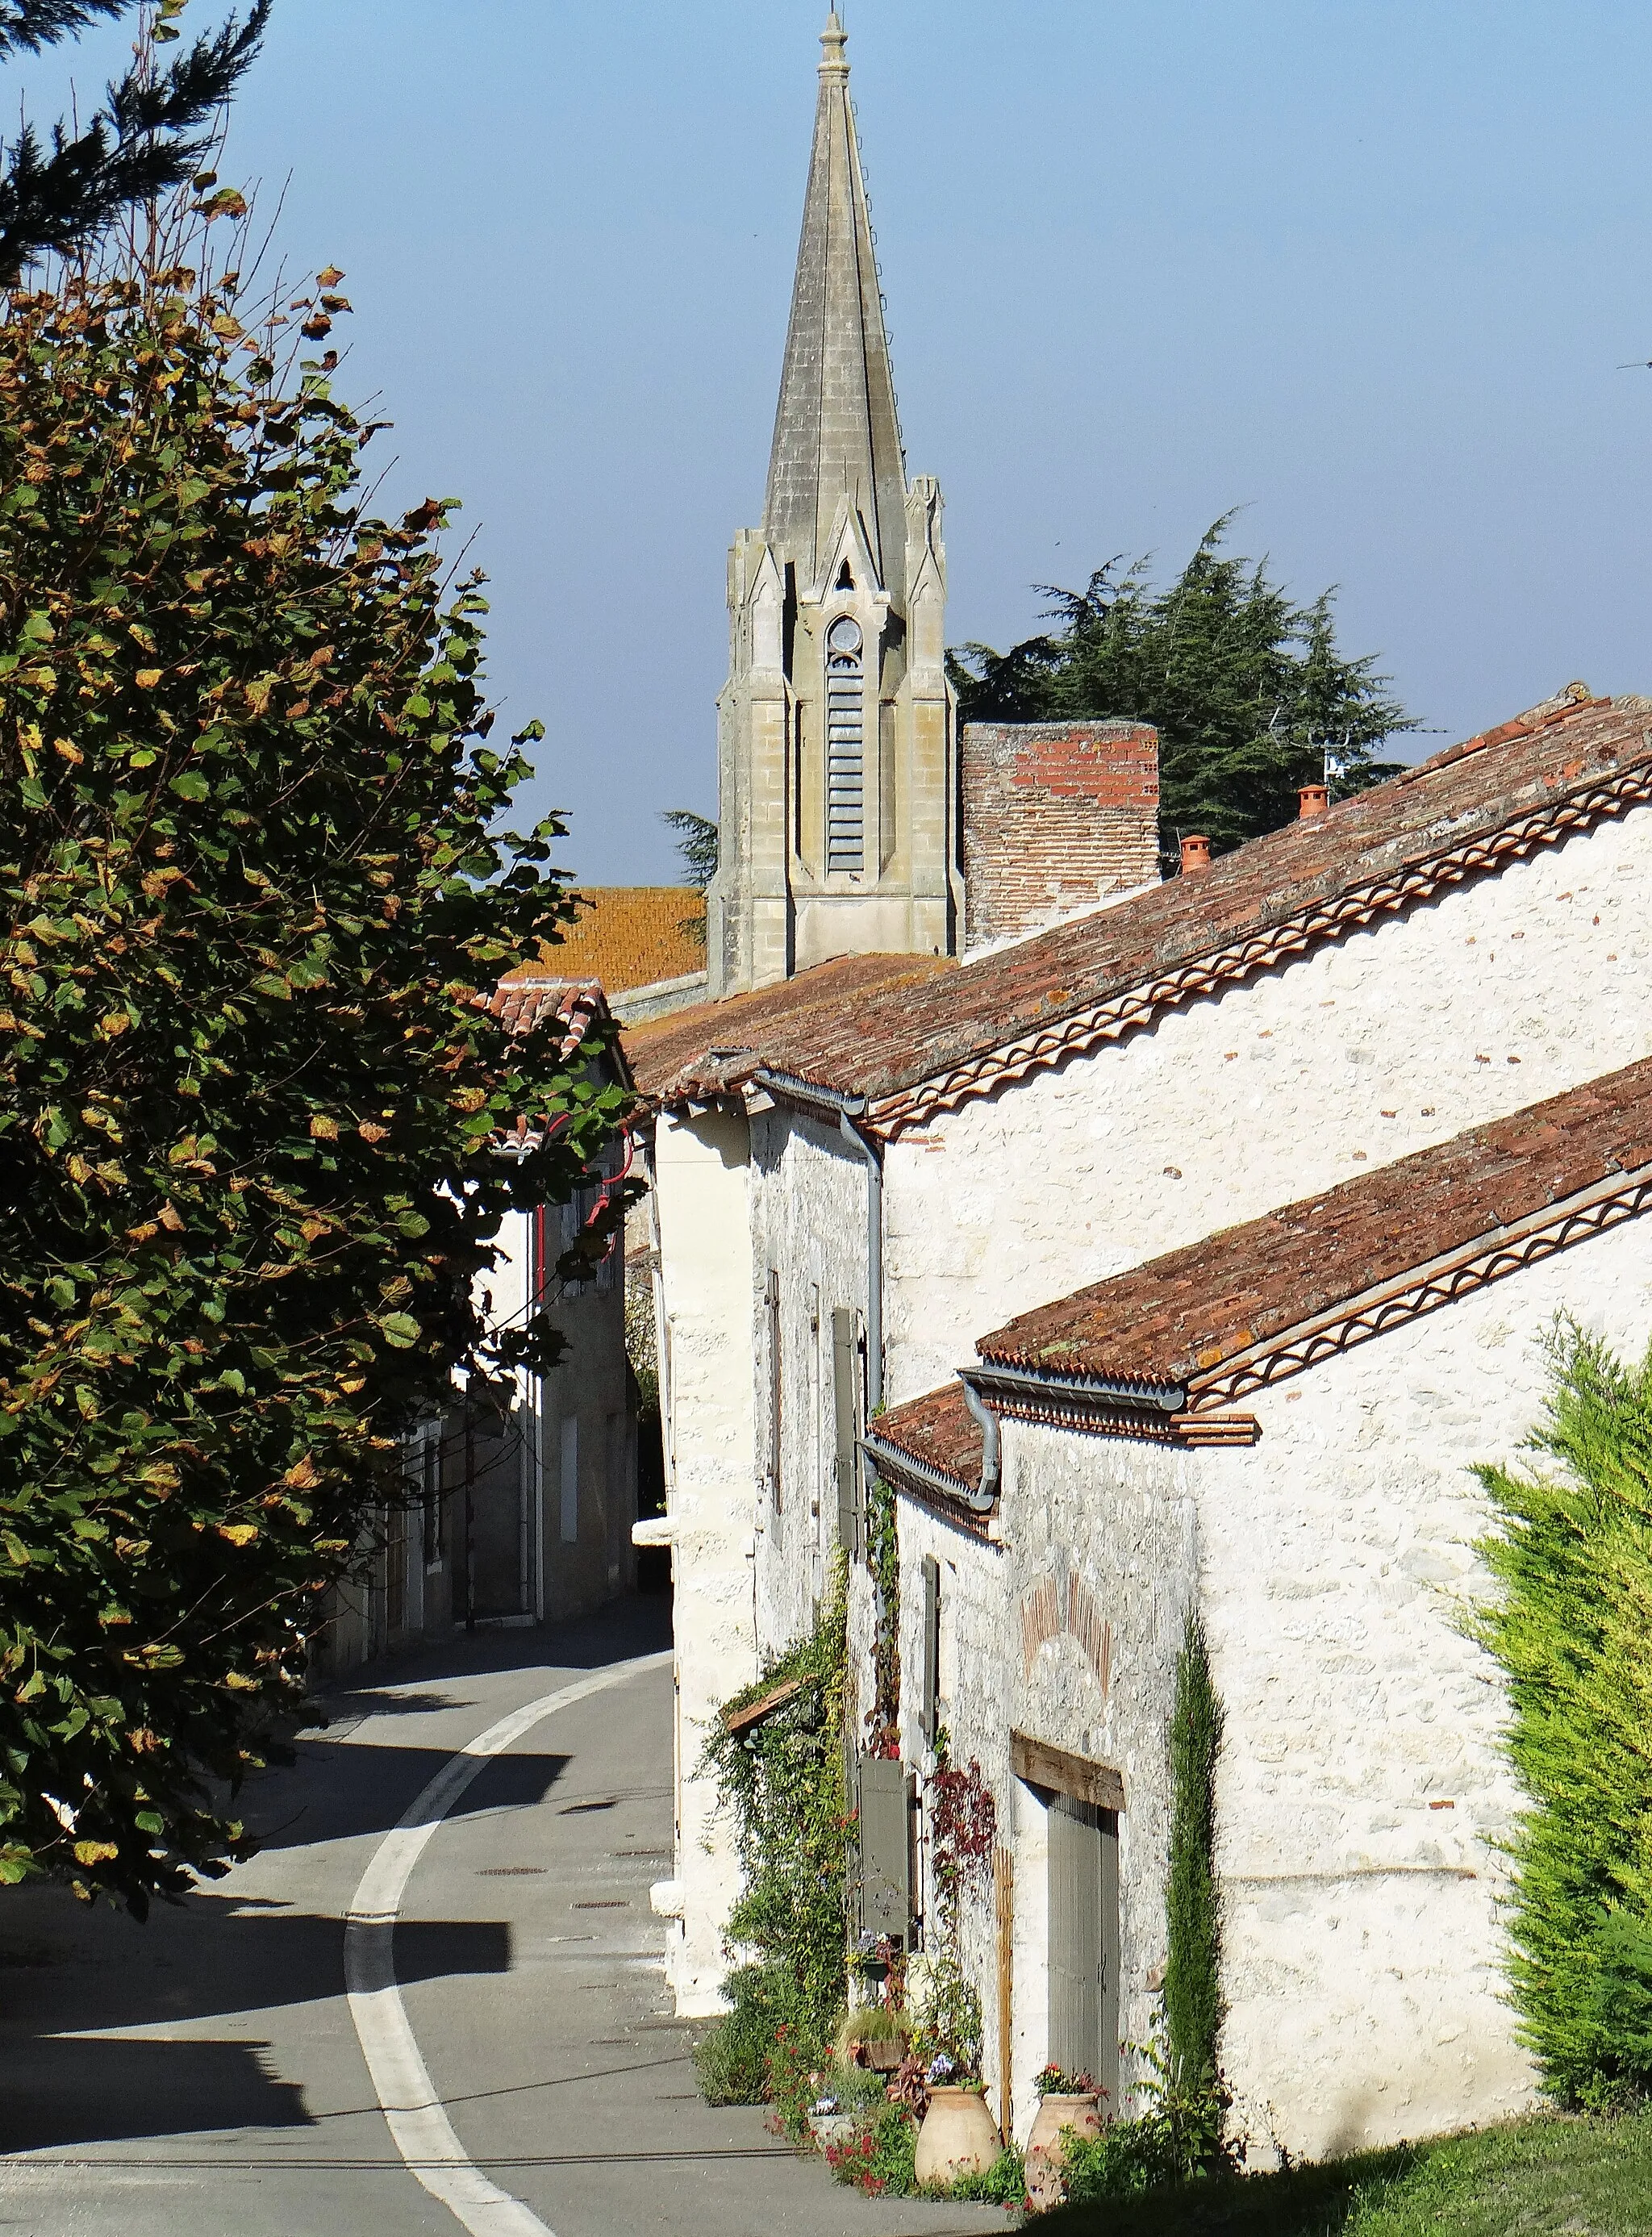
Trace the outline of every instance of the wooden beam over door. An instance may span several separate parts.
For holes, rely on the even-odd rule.
[[[1017,1731],[1011,1730],[1011,1765],[1015,1775],[1029,1784],[1052,1791],[1109,1811],[1120,1812],[1126,1807],[1122,1775],[1113,1767],[1073,1753]]]

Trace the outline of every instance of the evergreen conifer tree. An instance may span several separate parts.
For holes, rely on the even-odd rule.
[[[1565,2100],[1600,2110],[1652,2095],[1652,1353],[1628,1367],[1596,1338],[1566,1327],[1557,1336],[1554,1382],[1544,1419],[1531,1438],[1532,1450],[1554,1466],[1533,1475],[1494,1465],[1478,1470],[1504,1528],[1482,1548],[1503,1593],[1483,1619],[1482,1634],[1508,1677],[1512,1709],[1509,1751],[1531,1804],[1515,1836],[1512,1983],[1524,2030],[1551,2089]]]
[[[1395,773],[1399,765],[1375,757],[1385,740],[1416,727],[1398,702],[1386,696],[1372,657],[1346,659],[1336,647],[1332,590],[1300,607],[1268,578],[1265,566],[1221,551],[1230,515],[1214,525],[1176,581],[1159,591],[1149,588],[1145,561],[1108,563],[1081,592],[1043,586],[1061,627],[999,653],[978,643],[958,647],[948,659],[963,720],[1023,723],[1124,718],[1151,722],[1160,731],[1161,828],[1166,869],[1176,867],[1181,833],[1202,832],[1219,853],[1291,821],[1298,813],[1298,787],[1331,775],[1333,795],[1359,790]]]
[[[181,41],[177,22],[187,0],[159,0],[151,15],[143,0],[0,0],[0,61],[22,51],[34,53],[79,35],[95,18],[117,18],[144,4],[142,28],[131,64],[83,127],[52,126],[47,146],[27,122],[0,152],[0,287],[14,286],[28,266],[47,254],[72,255],[87,249],[129,209],[164,195],[195,175],[212,144],[214,115],[231,96],[256,53],[269,16],[271,0],[254,0],[245,24],[233,16],[214,34],[202,33],[161,69],[154,49]]]

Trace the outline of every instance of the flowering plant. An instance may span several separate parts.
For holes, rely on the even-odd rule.
[[[1088,2072],[1069,2073],[1052,2062],[1045,2065],[1035,2078],[1034,2086],[1039,2096],[1104,2095]]]

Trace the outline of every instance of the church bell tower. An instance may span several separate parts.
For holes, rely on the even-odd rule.
[[[730,672],[719,703],[719,868],[708,895],[709,991],[722,995],[766,985],[834,956],[872,952],[953,954],[963,918],[955,711],[944,675],[945,568],[939,485],[927,477],[907,482],[841,23],[834,10],[825,30],[813,150],[761,529],[740,531],[729,554]]]

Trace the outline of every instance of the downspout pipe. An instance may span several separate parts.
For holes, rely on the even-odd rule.
[[[842,1139],[864,1159],[867,1175],[867,1275],[865,1318],[867,1357],[867,1415],[874,1417],[884,1402],[883,1297],[883,1175],[881,1157],[874,1138],[860,1129],[868,1105],[865,1097],[849,1094],[760,1066],[751,1075],[757,1086],[788,1101],[812,1105],[836,1114]]]
[[[1001,1490],[1001,1437],[997,1418],[966,1376],[959,1376],[965,1407],[983,1433],[983,1462],[980,1480],[974,1492],[967,1496],[966,1503],[973,1513],[987,1513],[997,1502]]]

